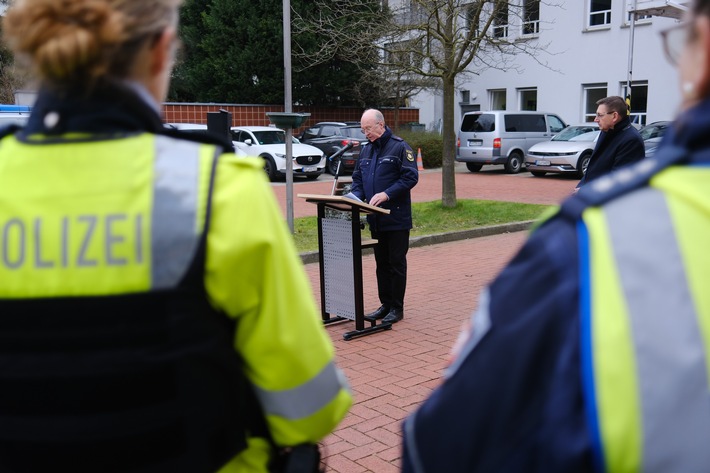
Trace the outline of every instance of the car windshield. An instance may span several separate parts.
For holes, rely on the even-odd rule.
[[[254,135],[259,144],[263,145],[274,144],[285,144],[285,132],[278,130],[268,131],[257,131],[253,132]]]
[[[598,127],[592,126],[569,126],[553,137],[551,141],[593,141],[598,136],[599,132]]]
[[[253,133],[255,137],[260,145],[285,144],[285,132],[282,130],[270,130],[266,131],[254,131]],[[296,138],[292,136],[292,142],[296,144],[301,142]]]
[[[659,138],[663,136],[668,125],[650,125],[640,130],[640,133],[643,140],[647,140],[653,138]]]

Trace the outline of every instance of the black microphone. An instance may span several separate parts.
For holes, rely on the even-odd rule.
[[[349,141],[345,146],[338,150],[327,159],[331,161],[340,156],[348,150],[353,148],[355,146],[354,145],[353,141]]]

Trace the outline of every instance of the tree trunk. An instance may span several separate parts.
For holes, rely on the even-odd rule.
[[[394,104],[394,125],[393,129],[395,133],[399,133],[400,123],[399,124],[400,110],[400,76],[398,75],[397,77]]]
[[[395,133],[399,133],[400,125],[399,121],[400,119],[400,106],[399,93],[399,89],[397,89],[394,106],[394,125],[393,129]]]
[[[443,142],[442,165],[442,206],[446,208],[454,208],[457,204],[455,176],[454,168],[455,162],[456,140],[456,136],[454,128],[455,84],[455,78],[451,76],[445,76],[443,79],[443,124],[442,128]]]

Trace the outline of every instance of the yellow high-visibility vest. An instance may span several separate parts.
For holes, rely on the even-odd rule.
[[[653,177],[649,186],[625,195],[603,206],[586,209],[579,225],[583,373],[589,424],[596,442],[597,458],[605,472],[707,472],[710,467],[710,293],[708,286],[710,276],[710,167],[673,166]]]
[[[166,290],[178,284],[204,244],[203,283],[210,305],[237,325],[230,341],[243,362],[243,370],[260,402],[271,436],[277,445],[313,444],[330,432],[346,413],[352,400],[347,383],[335,364],[332,344],[322,325],[307,278],[259,160],[221,154],[219,147],[145,133],[111,139],[74,136],[52,141],[40,138],[24,142],[11,135],[0,140],[0,302],[30,299],[116,297]],[[270,447],[263,438],[249,438],[247,450],[224,466],[223,471],[265,471]]]

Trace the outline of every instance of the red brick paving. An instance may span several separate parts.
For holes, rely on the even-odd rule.
[[[515,253],[526,238],[526,232],[517,232],[409,249],[407,294],[405,300],[405,318],[390,330],[347,341],[342,338],[343,333],[354,329],[354,322],[347,321],[326,326],[336,348],[337,362],[348,378],[354,395],[354,405],[340,426],[322,442],[327,472],[346,473],[372,472],[386,473],[399,471],[401,460],[401,423],[429,394],[438,384],[450,350],[464,320],[468,318],[475,307],[479,293]],[[469,198],[549,204],[558,203],[571,192],[577,181],[560,177],[537,178],[527,174],[507,175],[498,170],[470,173],[463,166],[457,164],[456,181],[458,198]],[[441,171],[433,170],[420,173],[420,181],[413,191],[414,201],[440,200],[441,195]],[[379,306],[374,278],[375,267],[373,255],[364,255],[363,262],[365,311],[369,312]],[[333,181],[329,180],[294,184],[294,193],[329,194]],[[308,264],[306,268],[316,301],[320,301],[319,264]],[[316,214],[316,206],[294,196],[294,217]],[[285,210],[285,185],[275,184],[274,191]]]

